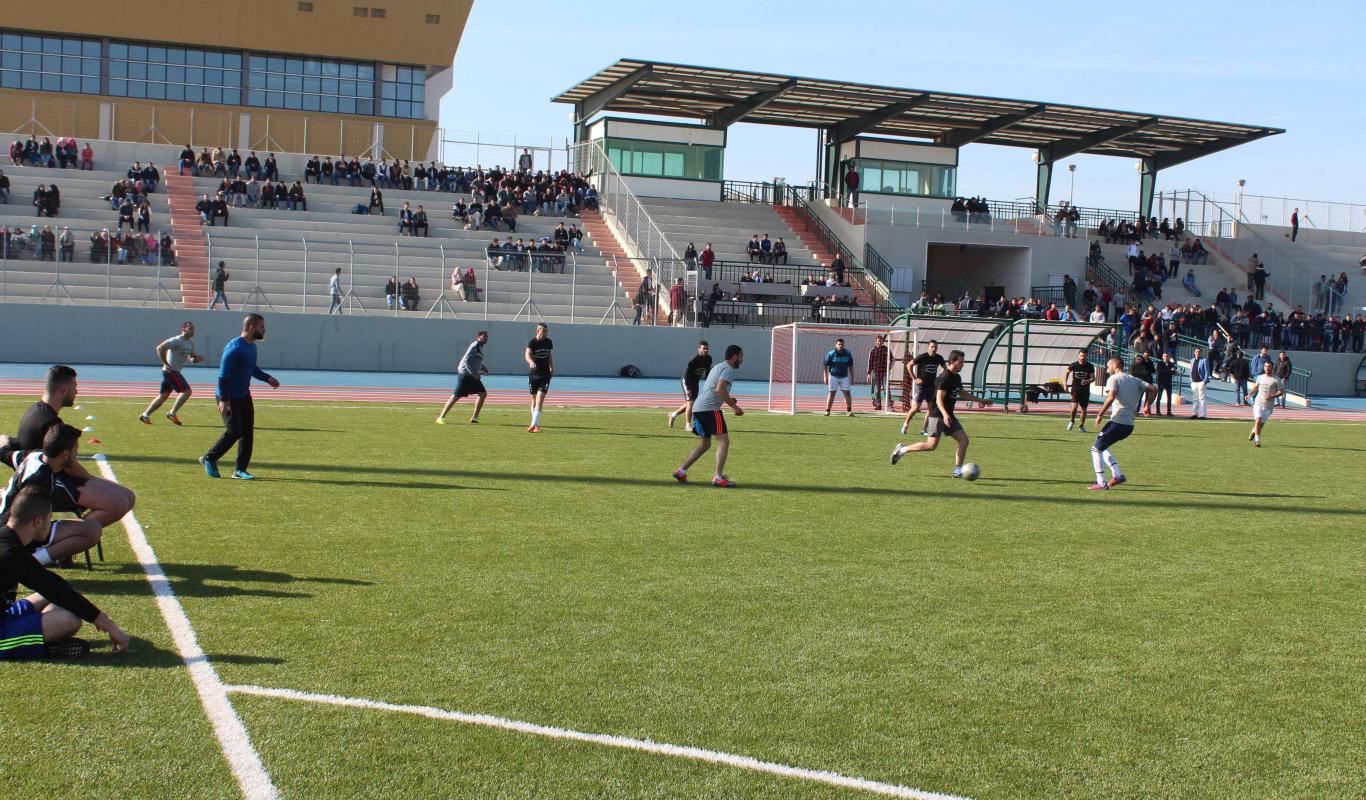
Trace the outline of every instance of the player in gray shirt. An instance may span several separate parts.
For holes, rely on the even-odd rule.
[[[439,425],[445,425],[444,418],[460,398],[471,395],[477,395],[476,403],[470,423],[477,424],[480,411],[487,397],[487,392],[480,377],[489,373],[483,363],[483,348],[489,339],[488,331],[479,331],[475,339],[466,349],[459,363],[457,371],[457,382],[451,398],[446,402],[435,422]]]
[[[1156,398],[1157,390],[1155,386],[1124,372],[1123,361],[1117,357],[1111,357],[1106,365],[1109,376],[1105,391],[1107,399],[1097,413],[1095,424],[1100,430],[1091,449],[1096,482],[1088,487],[1093,490],[1107,490],[1127,481],[1110,449],[1113,445],[1126,438],[1133,432],[1137,411],[1146,401],[1150,403]],[[1104,414],[1113,407],[1114,411],[1109,422],[1100,428]],[[1112,478],[1107,482],[1104,476],[1105,465],[1112,471]]]
[[[204,358],[195,352],[192,340],[195,333],[195,325],[188,321],[182,324],[181,333],[160,343],[155,351],[162,368],[162,382],[158,394],[138,418],[145,424],[151,425],[151,416],[169,397],[170,393],[177,393],[178,397],[165,417],[175,425],[182,425],[177,414],[192,395],[192,389],[181,373],[185,363],[201,363]]]

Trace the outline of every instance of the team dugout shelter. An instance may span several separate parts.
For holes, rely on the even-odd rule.
[[[1055,162],[1080,153],[1136,159],[1139,176],[1139,213],[1150,216],[1158,171],[1285,131],[1278,128],[1047,102],[993,97],[623,58],[558,94],[552,101],[573,105],[576,142],[597,141],[639,195],[721,200],[727,128],[741,122],[815,129],[818,139],[815,174],[828,186],[839,187],[849,168],[859,172],[861,198],[869,208],[894,207],[908,199],[950,202],[957,194],[958,149],[976,143],[1033,149],[1037,165],[1036,204],[1047,209]],[[693,120],[686,123],[641,119],[639,115]]]

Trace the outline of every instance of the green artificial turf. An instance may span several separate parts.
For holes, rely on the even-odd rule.
[[[465,425],[461,407],[439,428],[432,407],[260,402],[254,483],[207,479],[194,460],[218,434],[208,402],[192,401],[184,428],[138,425],[133,401],[83,398],[100,438],[119,479],[139,492],[136,512],[222,680],[448,709],[705,748],[973,798],[1309,798],[1366,796],[1366,513],[1359,482],[1366,426],[1272,420],[1260,451],[1246,442],[1247,423],[1144,420],[1115,451],[1131,483],[1108,493],[1091,493],[1090,435],[1064,432],[1058,417],[976,414],[963,417],[984,477],[973,484],[951,478],[949,448],[887,464],[898,424],[892,418],[732,417],[734,492],[710,488],[708,455],[685,487],[670,479],[693,439],[664,425],[664,412],[548,409],[540,435],[527,435],[524,407],[489,407],[480,426]],[[98,570],[64,572],[138,638],[135,654],[112,658],[103,644],[84,664],[0,664],[0,730],[11,745],[0,762],[4,797],[233,797],[237,790],[121,528],[109,530]],[[858,792],[719,766],[396,714],[234,694],[233,700],[283,797],[854,798]],[[0,400],[0,418],[17,420],[28,401]]]

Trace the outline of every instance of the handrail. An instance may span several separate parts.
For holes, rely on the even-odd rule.
[[[1237,225],[1239,232],[1245,232],[1262,244],[1262,248],[1268,252],[1275,252],[1277,257],[1289,262],[1293,271],[1288,282],[1289,287],[1288,291],[1279,291],[1280,298],[1290,309],[1295,306],[1294,297],[1295,275],[1302,274],[1309,275],[1313,272],[1306,272],[1295,258],[1281,249],[1279,245],[1258,232],[1242,213],[1231,212],[1218,202],[1198,190],[1191,191],[1222,214],[1227,214],[1232,218],[1248,225]],[[1235,268],[1247,272],[1232,256],[1225,254]],[[1284,271],[1278,269],[1277,274],[1284,274]],[[1274,283],[1285,284],[1285,280]]]
[[[859,258],[840,240],[838,236],[812,209],[796,187],[786,185],[785,198],[789,203],[811,226],[818,240],[824,245],[843,257],[853,272],[863,274],[870,289],[892,305],[897,305],[893,299],[890,287],[890,266],[875,250],[871,251],[879,262],[877,268],[883,270],[886,278],[866,268],[864,260]],[[865,244],[865,257],[870,253]]]
[[[1093,281],[1113,290],[1127,289],[1130,282],[1122,277],[1119,273],[1109,266],[1103,256],[1097,256],[1094,261],[1088,256],[1086,262],[1086,273],[1089,280],[1093,275],[1100,280]]]

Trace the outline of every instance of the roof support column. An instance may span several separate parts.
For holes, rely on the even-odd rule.
[[[1140,164],[1140,193],[1138,213],[1144,217],[1151,217],[1154,197],[1155,179],[1158,171],[1156,159],[1150,157],[1141,159]]]
[[[1041,150],[1037,152],[1036,207],[1036,213],[1047,214],[1051,184],[1051,178],[1054,160],[1049,159],[1045,151]]]

